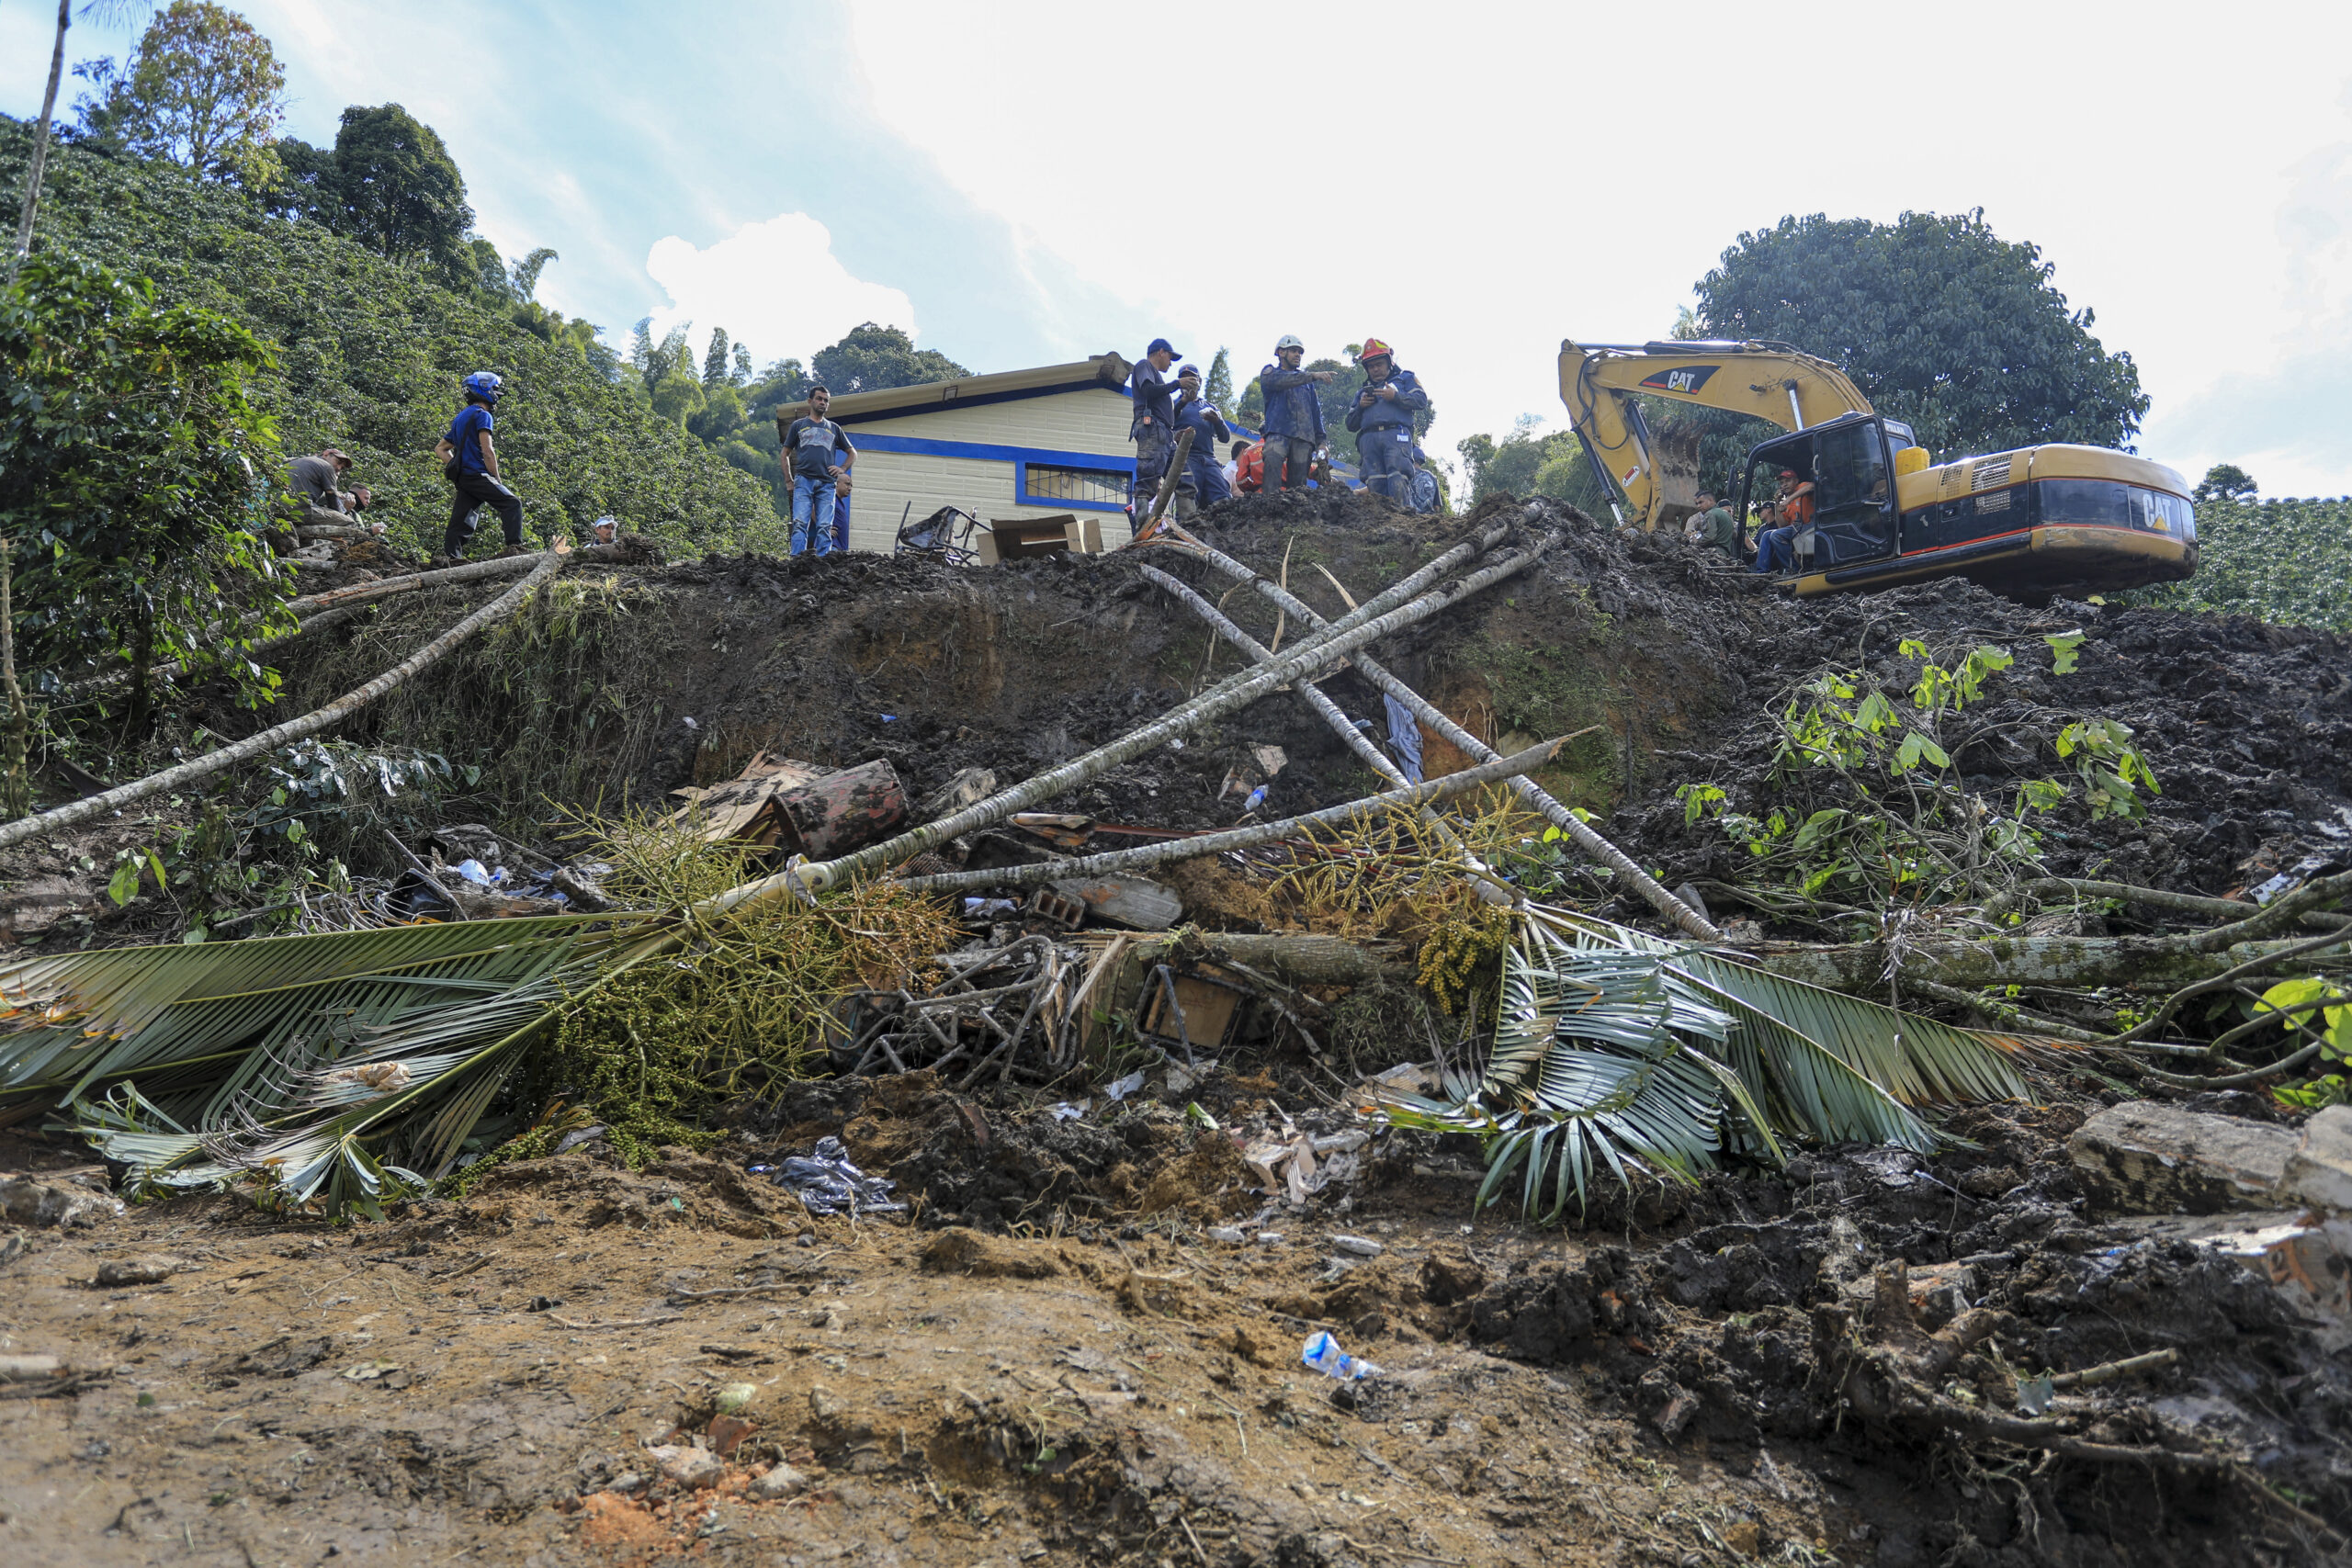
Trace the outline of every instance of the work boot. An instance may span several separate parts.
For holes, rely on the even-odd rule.
[[[459,564],[458,558],[445,553],[436,553],[430,557],[427,563],[428,570],[443,570]]]

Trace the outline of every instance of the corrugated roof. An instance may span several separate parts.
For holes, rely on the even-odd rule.
[[[827,416],[843,424],[885,413],[900,413],[981,400],[999,400],[1025,392],[1042,395],[1096,385],[1114,389],[1124,386],[1133,366],[1114,352],[1074,362],[864,392],[833,394]],[[804,401],[778,407],[775,415],[782,424],[808,412]]]

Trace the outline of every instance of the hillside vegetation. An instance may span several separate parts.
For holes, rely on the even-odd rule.
[[[2200,564],[2190,581],[2141,591],[2134,597],[2139,603],[2200,611],[2249,615],[2269,623],[2352,631],[2352,499],[2204,500],[2196,507]]]
[[[606,374],[573,343],[546,340],[518,324],[495,299],[459,293],[424,259],[394,262],[317,224],[271,216],[233,186],[193,182],[173,167],[67,145],[51,148],[36,247],[68,250],[120,272],[153,277],[164,298],[213,308],[243,323],[273,349],[276,363],[256,378],[254,401],[276,419],[288,456],[335,444],[356,459],[351,478],[375,490],[377,517],[390,524],[395,543],[418,549],[438,547],[449,493],[431,450],[460,403],[457,381],[470,370],[492,369],[506,378],[509,391],[499,411],[499,450],[507,479],[525,499],[529,533],[539,540],[607,514],[676,548],[784,549],[785,538],[765,489]],[[0,188],[17,188],[31,139],[23,122],[0,118]]]

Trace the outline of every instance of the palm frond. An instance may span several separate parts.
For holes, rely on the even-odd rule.
[[[1532,1219],[1555,1220],[1572,1200],[1582,1203],[1603,1168],[1622,1183],[1634,1170],[1689,1184],[1731,1152],[1779,1162],[1782,1139],[1894,1145],[1926,1151],[1938,1141],[1917,1108],[1929,1104],[2021,1097],[2027,1089],[2008,1057],[2027,1042],[1936,1023],[1873,1002],[1767,975],[1722,953],[1666,941],[1570,911],[1529,906],[1506,959],[1497,1035],[1483,1075],[1449,1077],[1440,1097],[1395,1096],[1367,1109],[1394,1124],[1473,1134],[1486,1145],[1489,1167],[1478,1202],[1494,1201],[1517,1173],[1522,1209]]]
[[[422,1180],[398,1162],[446,1170],[505,1077],[514,1052],[567,997],[660,942],[663,927],[647,918],[564,915],[41,957],[0,970],[0,1097],[62,1097],[101,1153],[131,1168],[136,1184],[154,1189],[251,1180],[274,1202],[374,1205],[390,1180]]]

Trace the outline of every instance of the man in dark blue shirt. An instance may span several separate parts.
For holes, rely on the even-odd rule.
[[[1285,487],[1304,489],[1307,486],[1310,459],[1327,434],[1313,384],[1332,381],[1336,372],[1302,370],[1304,344],[1295,335],[1284,334],[1276,344],[1276,362],[1262,368],[1258,380],[1265,407],[1262,492],[1270,494]]]
[[[1430,408],[1430,399],[1412,372],[1396,367],[1390,347],[1376,338],[1366,338],[1358,357],[1367,381],[1346,418],[1347,428],[1357,434],[1362,470],[1367,488],[1402,506],[1412,505],[1412,484],[1417,471],[1413,457],[1415,418]]]
[[[791,421],[783,431],[781,446],[792,475],[790,553],[796,557],[805,553],[821,557],[832,553],[838,481],[855,453],[841,426],[828,417],[831,391],[822,386],[811,386],[807,394],[807,413]]]
[[[1186,458],[1186,471],[1175,500],[1180,519],[1201,507],[1215,504],[1228,498],[1231,493],[1216,457],[1216,442],[1229,440],[1231,434],[1218,410],[1201,396],[1202,378],[1196,366],[1185,365],[1177,376],[1181,395],[1176,404],[1175,422],[1179,434],[1190,429],[1193,438]]]
[[[1136,364],[1129,378],[1134,407],[1130,433],[1136,448],[1136,467],[1130,496],[1130,508],[1138,525],[1148,509],[1150,500],[1166,475],[1175,439],[1174,389],[1165,375],[1180,355],[1165,337],[1153,339],[1143,359]]]
[[[475,372],[462,380],[468,402],[435,448],[454,490],[451,515],[445,536],[443,556],[448,562],[462,558],[473,534],[479,510],[485,505],[498,513],[505,539],[502,556],[523,554],[522,504],[517,495],[503,484],[493,440],[494,408],[503,391],[503,378],[492,372]]]

